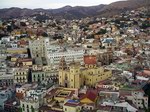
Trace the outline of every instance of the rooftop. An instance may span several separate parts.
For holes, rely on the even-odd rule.
[[[89,91],[91,90],[87,91],[87,93],[80,98],[81,100],[87,98],[94,102],[95,102],[95,101],[97,97],[97,92],[95,91]]]
[[[44,97],[48,97],[47,98],[55,96],[56,97],[67,98],[71,98],[74,94],[78,94],[75,92],[79,91],[77,89],[67,88],[57,87],[59,88],[55,88],[49,91],[47,95]]]
[[[97,60],[95,55],[85,55],[84,58],[84,63],[88,65],[93,65],[97,64]]]
[[[78,100],[69,100],[63,105],[68,106],[75,107],[80,105],[84,105]]]

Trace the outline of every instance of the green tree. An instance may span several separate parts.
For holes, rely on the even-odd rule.
[[[22,108],[20,106],[18,110],[20,111],[18,112],[22,112]]]
[[[35,112],[35,110],[32,106],[31,108],[31,111],[34,112]]]
[[[102,29],[96,34],[105,34],[107,32],[106,29]]]
[[[142,100],[143,107],[145,111],[146,112],[150,112],[150,107],[146,108],[145,103],[144,105],[144,100]]]

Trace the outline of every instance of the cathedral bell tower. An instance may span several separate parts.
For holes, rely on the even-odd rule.
[[[62,57],[59,64],[59,85],[65,87],[66,85],[66,79],[68,78],[66,73],[67,67],[67,65],[64,57]]]
[[[67,65],[64,57],[62,57],[59,64],[59,68],[60,70],[64,70],[67,69]]]

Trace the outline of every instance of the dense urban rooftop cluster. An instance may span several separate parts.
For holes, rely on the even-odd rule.
[[[0,21],[0,98],[0,112],[143,112],[148,110],[149,105],[150,91],[149,87],[150,83],[150,17],[146,8],[140,8],[139,9],[125,12],[112,18],[100,18],[96,17],[90,18],[85,18],[78,20],[66,20],[48,19],[44,21],[36,21],[34,17],[18,19],[4,20]],[[41,16],[46,14],[40,12]]]

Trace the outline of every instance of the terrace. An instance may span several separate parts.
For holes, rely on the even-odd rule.
[[[71,98],[74,94],[78,94],[76,92],[77,89],[62,88],[60,86],[59,88],[55,88],[49,91],[49,93],[45,96],[48,106],[51,107],[51,111],[52,110],[56,111],[54,110],[61,111],[62,111],[63,107],[64,101]]]

